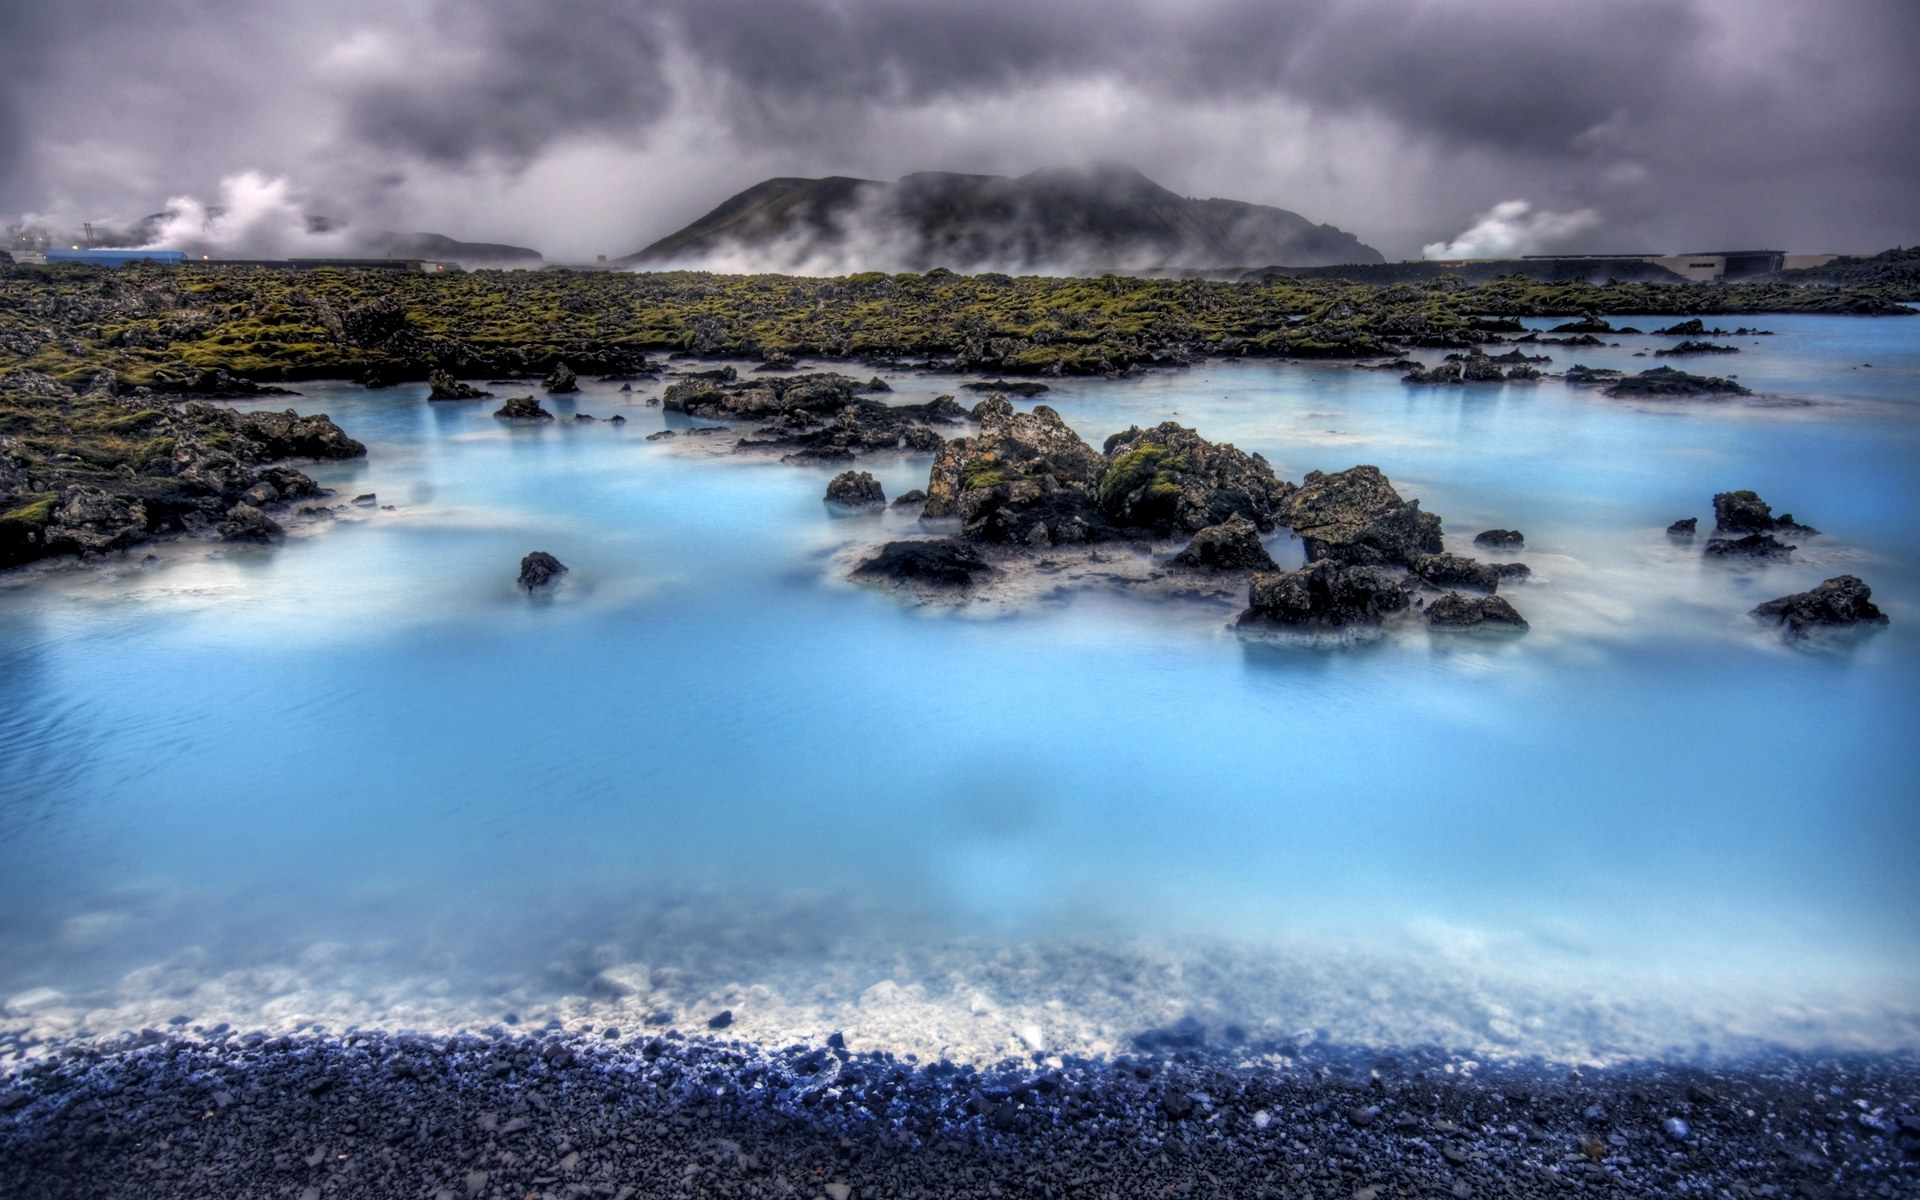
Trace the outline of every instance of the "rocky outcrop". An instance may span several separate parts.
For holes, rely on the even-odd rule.
[[[200,423],[226,426],[250,441],[255,461],[296,458],[340,460],[366,456],[366,446],[345,434],[325,413],[301,417],[296,411],[239,413],[212,405],[193,403],[186,406],[187,417]]]
[[[1514,562],[1499,562],[1487,564],[1501,582],[1514,582],[1529,579],[1532,574],[1530,567],[1526,563]]]
[[[1509,369],[1506,374],[1506,381],[1511,382],[1536,382],[1542,378],[1542,372],[1536,367],[1530,364],[1519,364]]]
[[[1654,351],[1656,357],[1720,354],[1730,354],[1739,353],[1739,347],[1694,340],[1685,340],[1671,347]]]
[[[870,473],[847,471],[835,477],[829,482],[824,499],[827,504],[849,511],[857,511],[885,506],[886,500],[882,486]]]
[[[1236,621],[1241,628],[1278,627],[1298,629],[1378,626],[1386,616],[1405,610],[1409,593],[1398,573],[1378,567],[1352,566],[1324,559],[1294,572],[1255,574],[1250,582],[1248,606]]]
[[[1050,385],[1037,381],[1008,381],[1003,378],[989,381],[971,381],[960,385],[963,390],[1030,398],[1050,393]]]
[[[1489,593],[1496,591],[1501,577],[1493,567],[1468,557],[1450,553],[1415,555],[1409,563],[1414,574],[1424,582],[1442,589],[1468,588]]]
[[[1667,527],[1666,532],[1670,537],[1681,538],[1692,538],[1697,533],[1698,517],[1690,517],[1674,521]]]
[[[222,541],[264,544],[280,541],[284,535],[282,527],[264,512],[250,504],[242,503],[233,507],[218,530]]]
[[[1426,607],[1426,619],[1430,627],[1437,629],[1464,629],[1487,625],[1526,629],[1528,624],[1508,601],[1497,596],[1463,596],[1457,593],[1450,593],[1437,599]]]
[[[429,376],[429,401],[452,401],[490,398],[493,394],[456,379],[445,369],[434,369]]]
[[[519,421],[549,421],[554,419],[553,414],[542,406],[532,394],[526,396],[509,398],[493,415],[499,419]]]
[[[1741,490],[1714,494],[1713,501],[1717,531],[1731,533],[1758,533],[1780,531],[1806,535],[1817,534],[1818,531],[1797,522],[1791,512],[1775,517],[1770,506],[1751,490]]]
[[[922,539],[890,542],[851,571],[852,577],[859,580],[908,586],[917,589],[959,589],[969,587],[995,571],[975,547],[952,539]]]
[[[1482,382],[1500,382],[1506,378],[1506,374],[1500,366],[1494,363],[1483,354],[1471,356],[1462,366],[1462,380],[1467,383]]]
[[[912,453],[936,453],[945,440],[933,427],[959,425],[968,414],[950,395],[917,405],[892,405],[865,397],[872,387],[837,373],[823,372],[780,378],[763,378],[741,386],[715,372],[682,379],[668,387],[662,398],[663,409],[705,419],[773,421],[742,437],[736,447],[742,451],[779,451],[787,461],[799,463],[850,462],[863,453],[905,450]]]
[[[1512,550],[1524,548],[1524,536],[1520,531],[1503,529],[1489,529],[1475,536],[1473,540],[1474,545],[1492,549]]]
[[[1729,379],[1695,375],[1669,367],[1658,367],[1613,382],[1604,390],[1607,396],[1629,398],[1681,398],[1703,396],[1752,395],[1749,389]]]
[[[1276,564],[1261,542],[1259,529],[1251,520],[1237,514],[1220,524],[1206,527],[1195,533],[1189,544],[1171,559],[1171,565],[1190,569],[1224,571],[1275,571]]]
[[[1327,559],[1355,566],[1408,565],[1415,556],[1442,553],[1441,517],[1420,511],[1418,501],[1404,501],[1377,467],[1363,464],[1335,474],[1312,472],[1287,498],[1276,516],[1303,539],[1309,563]]]
[[[1624,372],[1609,368],[1590,368],[1580,364],[1574,364],[1565,372],[1563,379],[1568,385],[1585,386],[1597,386],[1610,385],[1623,379]]]
[[[1706,556],[1726,558],[1782,559],[1788,557],[1798,546],[1782,543],[1769,534],[1750,534],[1739,538],[1714,537],[1709,540],[1704,549]]]
[[[1103,448],[1106,464],[1095,491],[1101,511],[1118,525],[1162,535],[1196,532],[1240,516],[1262,531],[1270,530],[1293,487],[1279,480],[1263,457],[1241,451],[1230,444],[1209,442],[1190,429],[1167,421],[1147,431],[1135,427],[1107,438]]]
[[[1750,612],[1753,617],[1771,623],[1782,625],[1790,636],[1799,637],[1819,628],[1888,623],[1888,617],[1871,602],[1871,588],[1858,578],[1849,574],[1829,579],[1809,591],[1790,595],[1762,603]]]
[[[1003,396],[992,396],[976,405],[972,415],[981,423],[979,435],[946,441],[930,470],[924,519],[958,519],[964,538],[973,541],[1037,545],[1095,541],[1113,536],[1113,527],[1097,503],[1096,490],[1107,470],[1107,461],[1075,434],[1052,408],[1042,405],[1027,413],[1016,413]]]
[[[52,508],[43,533],[45,552],[51,554],[101,553],[124,548],[146,539],[148,518],[144,505],[136,501],[131,503],[96,486],[70,485]]]
[[[562,394],[579,392],[579,388],[575,372],[563,361],[558,363],[543,381],[543,389],[550,394]]]
[[[926,493],[919,489],[911,489],[892,500],[891,506],[897,508],[924,504],[927,498]]]
[[[516,585],[531,594],[551,587],[559,577],[570,569],[549,552],[535,551],[523,556]]]
[[[1430,368],[1416,363],[1410,371],[1403,376],[1403,382],[1415,384],[1440,384],[1459,383],[1463,381],[1463,368],[1459,362],[1444,362]]]
[[[1550,332],[1557,334],[1594,334],[1615,332],[1614,327],[1606,320],[1590,313],[1584,315],[1581,319],[1563,323],[1552,328]]]

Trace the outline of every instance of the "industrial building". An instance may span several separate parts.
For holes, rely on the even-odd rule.
[[[1731,282],[1771,275],[1781,270],[1823,266],[1840,256],[1832,254],[1792,255],[1780,250],[1739,250],[1670,255],[1642,253],[1634,254],[1528,255],[1514,259],[1413,260],[1439,267],[1485,266],[1509,263],[1524,274],[1557,278],[1572,278],[1623,274],[1621,266],[1657,267],[1692,282]]]

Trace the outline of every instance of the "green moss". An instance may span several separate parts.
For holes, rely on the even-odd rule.
[[[976,463],[969,466],[962,474],[963,489],[970,490],[991,488],[1007,482],[1008,476],[1004,471],[989,463]]]
[[[32,499],[0,514],[0,523],[8,522],[43,529],[49,522],[59,500],[54,494],[38,494]]]

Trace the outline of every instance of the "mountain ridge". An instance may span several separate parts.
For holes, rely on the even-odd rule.
[[[1301,267],[1384,262],[1384,256],[1349,233],[1281,208],[1222,198],[1193,199],[1170,191],[1129,166],[1107,163],[1085,168],[1047,168],[1016,177],[927,171],[886,182],[843,176],[769,178],[737,193],[688,225],[614,262],[623,266],[691,265],[715,268],[840,273],[864,269],[1051,270],[1203,269],[1255,262],[1278,262]]]

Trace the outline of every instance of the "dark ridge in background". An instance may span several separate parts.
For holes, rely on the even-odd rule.
[[[1227,199],[1190,199],[1170,191],[1128,166],[1106,163],[1086,169],[1049,169],[1014,178],[924,171],[888,184],[846,177],[769,179],[737,194],[688,226],[622,259],[616,265],[688,264],[729,256],[750,258],[767,271],[824,259],[872,269],[921,270],[937,267],[961,270],[1216,268],[1223,264],[1274,261],[1303,266],[1383,262],[1379,252],[1348,233],[1286,210]]]

